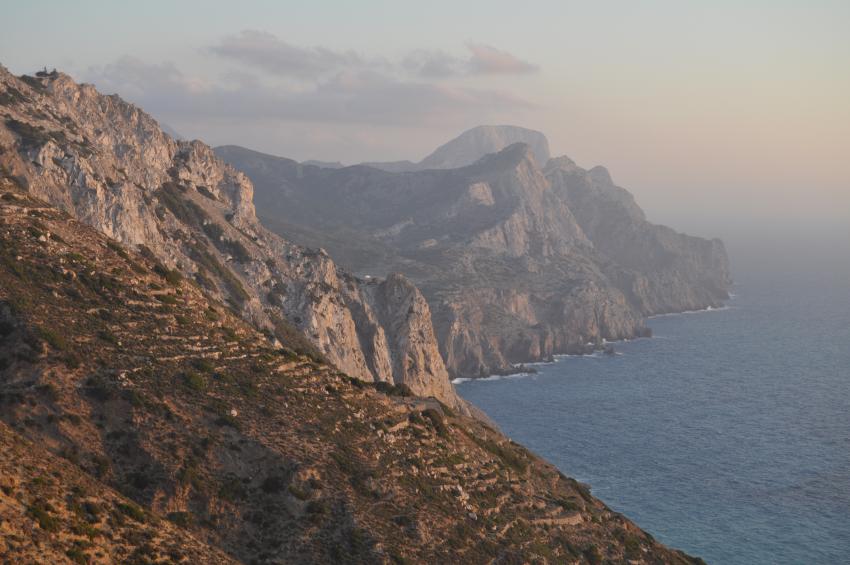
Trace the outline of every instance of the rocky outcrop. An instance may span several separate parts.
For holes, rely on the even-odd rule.
[[[32,193],[120,242],[149,254],[162,264],[162,268],[192,278],[216,299],[226,301],[234,310],[294,350],[311,349],[300,336],[304,335],[319,354],[348,374],[367,381],[379,380],[408,385],[418,394],[436,396],[451,406],[463,407],[453,391],[430,328],[430,314],[426,306],[402,312],[393,293],[375,293],[356,278],[338,269],[326,252],[299,247],[264,229],[255,216],[252,184],[245,175],[222,162],[209,147],[198,141],[177,141],[163,132],[154,119],[117,96],[102,96],[92,85],[78,84],[62,73],[41,73],[35,77],[15,77],[0,67],[0,164]],[[395,275],[388,286],[402,286],[402,281]]]
[[[584,352],[611,340],[647,335],[645,315],[718,306],[726,297],[730,271],[722,242],[692,237],[649,223],[631,195],[614,184],[605,168],[583,169],[564,156],[541,163],[541,150],[517,142],[461,168],[397,173],[360,165],[336,170],[317,168],[231,146],[216,148],[217,153],[253,178],[264,224],[302,244],[323,246],[340,263],[362,275],[396,270],[413,279],[430,303],[441,352],[452,377],[471,377],[510,369],[513,364],[550,358],[552,354]],[[458,147],[457,163],[492,145],[452,142],[443,147]],[[457,139],[477,139],[483,130],[477,129]],[[449,162],[447,149],[438,151]]]
[[[615,185],[605,167],[595,167],[586,171],[563,157],[549,161],[544,171],[554,190],[572,210],[577,221],[596,249],[616,265],[607,268],[608,277],[628,296],[631,303],[644,315],[700,309],[717,305],[728,297],[727,289],[731,279],[724,244],[718,239],[707,240],[680,234],[667,227],[650,223],[629,192]]]

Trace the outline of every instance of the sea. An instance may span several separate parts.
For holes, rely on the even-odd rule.
[[[484,410],[507,435],[558,466],[562,472],[590,485],[594,495],[666,544],[716,564],[744,565],[775,564],[850,564],[850,251],[850,240],[820,239],[791,250],[777,242],[733,256],[734,295],[725,307],[713,310],[655,317],[648,321],[655,337],[613,344],[617,355],[563,356],[553,363],[536,365],[537,373],[457,382],[459,394]]]

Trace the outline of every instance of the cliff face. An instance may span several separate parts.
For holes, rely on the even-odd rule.
[[[399,342],[397,336],[430,327],[430,313],[426,305],[408,312],[397,312],[391,296],[362,288],[359,280],[339,270],[326,253],[296,246],[263,228],[255,216],[252,185],[246,176],[225,164],[204,143],[177,141],[166,135],[151,117],[116,96],[105,96],[59,72],[18,79],[0,67],[0,163],[32,193],[118,241],[153,255],[164,266],[194,279],[215,298],[226,301],[247,320],[267,330],[293,349],[309,348],[298,337],[304,334],[320,354],[347,373],[361,379],[408,384],[417,394],[438,396],[452,406],[462,406],[452,389],[436,343],[426,331],[422,339]],[[407,365],[404,360],[412,356],[422,363]],[[415,298],[419,292],[411,286],[408,293]],[[400,343],[403,347],[397,351],[391,348]]]
[[[585,171],[563,156],[542,164],[529,145],[518,142],[457,169],[397,173],[364,166],[330,169],[313,167],[235,147],[220,147],[215,152],[253,178],[265,225],[306,245],[320,245],[345,266],[361,274],[399,270],[421,287],[431,306],[440,347],[451,375],[468,377],[509,369],[511,364],[544,359],[554,354],[581,352],[607,341],[645,335],[644,317],[652,314],[717,306],[727,297],[728,265],[722,242],[687,236],[648,222],[628,191],[615,186],[603,167]],[[462,143],[458,162],[470,160],[490,144]],[[476,139],[478,130],[457,139]]]
[[[433,399],[413,398],[401,387],[364,383],[318,361],[279,347],[199,285],[162,268],[156,256],[124,246],[38,198],[23,186],[23,179],[0,171],[0,531],[0,559],[11,562],[370,563],[503,563],[634,562],[684,565],[701,561],[665,547],[591,495],[587,487],[566,476],[481,421],[461,415]],[[421,354],[423,342],[430,341],[429,326],[403,322],[422,318],[428,311],[420,294],[399,275],[363,286],[342,275],[343,299],[376,306],[370,320],[377,320],[391,346],[406,355],[385,358],[388,367],[422,375],[432,361]]]
[[[728,297],[727,289],[731,279],[724,244],[718,239],[707,240],[678,233],[667,227],[649,223],[629,192],[615,185],[606,169],[598,167],[585,171],[566,158],[552,159],[544,170],[553,190],[563,199],[573,212],[582,229],[597,250],[615,263],[617,267],[608,269],[609,276],[643,315],[699,309],[715,305]]]

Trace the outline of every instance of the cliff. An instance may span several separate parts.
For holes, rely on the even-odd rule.
[[[339,269],[324,251],[301,248],[264,229],[255,216],[252,185],[246,176],[220,161],[208,146],[198,141],[177,141],[162,131],[154,119],[116,95],[102,96],[92,85],[78,84],[61,72],[17,78],[0,67],[0,163],[32,193],[116,240],[149,254],[167,268],[195,280],[217,299],[225,301],[245,319],[265,329],[292,350],[313,352],[348,374],[364,380],[406,384],[417,394],[437,397],[451,406],[466,410],[464,403],[455,395],[430,328],[430,311],[414,286],[408,284],[407,291],[417,308],[400,311],[392,293],[379,292]],[[400,339],[404,335],[422,335],[421,339]],[[403,286],[396,276],[388,286]]]
[[[457,148],[457,163],[479,157],[472,165],[443,170],[432,169],[398,173],[365,166],[330,169],[314,167],[232,146],[216,148],[217,154],[253,178],[264,224],[304,245],[320,245],[347,268],[361,274],[399,271],[412,279],[430,303],[441,352],[452,377],[472,377],[509,369],[516,363],[541,360],[560,353],[578,353],[600,346],[603,341],[646,335],[646,315],[719,306],[728,295],[729,273],[723,242],[684,235],[648,222],[629,192],[616,186],[604,168],[582,169],[564,156],[540,163],[543,143],[536,149],[522,142],[500,147],[502,138],[493,136],[478,144],[480,129],[474,129],[435,152],[447,164],[451,147]],[[478,155],[491,147],[501,148],[495,153]]]

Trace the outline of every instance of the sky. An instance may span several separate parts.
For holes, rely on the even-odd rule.
[[[4,29],[0,39],[0,64],[19,74],[52,67],[137,104],[184,136],[216,145],[237,144],[284,157],[351,162],[420,159],[440,144],[478,124],[515,124],[545,132],[555,155],[567,154],[583,167],[605,164],[618,184],[632,191],[651,219],[702,235],[721,235],[764,224],[778,231],[820,230],[829,225],[850,236],[850,1],[675,1],[611,2],[466,0],[417,2],[376,0],[291,2],[221,1],[144,2],[3,0]]]

